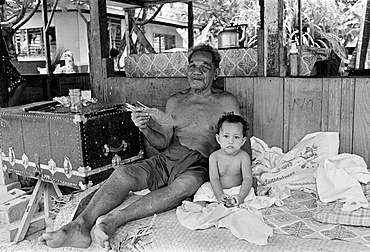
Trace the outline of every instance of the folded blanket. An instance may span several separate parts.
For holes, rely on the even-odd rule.
[[[315,174],[316,177],[318,194],[321,201],[325,203],[332,202],[338,200],[344,202],[342,210],[345,211],[352,211],[361,207],[366,208],[370,205],[369,204],[362,190],[360,183],[361,182],[365,184],[370,181],[370,173],[367,169],[367,166],[362,157],[352,154],[348,154],[344,153],[330,158],[324,161],[324,165],[318,168]]]
[[[262,215],[259,211],[253,208],[227,208],[222,204],[210,204],[205,211],[199,212],[195,212],[185,211],[181,206],[177,208],[176,213],[179,222],[185,227],[193,230],[200,229],[206,229],[214,226],[217,228],[226,228],[230,229],[231,233],[238,238],[246,240],[246,241],[260,245],[266,245],[268,239],[273,233],[273,229],[264,222]]]
[[[340,201],[336,201],[325,203],[317,199],[317,207],[312,216],[314,220],[325,223],[338,224],[365,227],[370,227],[370,207],[364,208],[362,207],[355,210],[349,212],[347,211],[343,211],[343,207],[344,203]],[[362,191],[369,202],[370,200],[370,183],[366,184],[361,184]]]

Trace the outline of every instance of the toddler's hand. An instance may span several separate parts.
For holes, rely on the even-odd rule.
[[[221,194],[216,197],[219,202],[224,203],[226,202],[231,198],[230,195],[222,193],[223,194]]]
[[[237,196],[233,196],[231,197],[224,203],[226,207],[231,207],[238,206],[238,200]]]

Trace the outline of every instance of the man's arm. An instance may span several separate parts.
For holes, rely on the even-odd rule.
[[[248,137],[247,135],[246,140],[242,147],[240,148],[243,150],[248,154],[250,158],[249,159],[251,164],[252,162],[252,151],[251,144],[249,136]]]
[[[140,130],[143,134],[151,146],[158,150],[160,150],[164,149],[168,146],[170,141],[168,137],[162,132],[155,130],[154,129],[150,127],[146,127],[146,128]]]
[[[155,108],[150,108],[148,109],[140,109],[132,111],[132,119],[135,124],[143,134],[151,146],[159,150],[166,148],[172,140],[173,134],[173,121],[171,115],[163,112]]]

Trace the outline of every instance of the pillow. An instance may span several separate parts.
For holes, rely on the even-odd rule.
[[[342,211],[342,209],[344,202],[337,201],[326,203],[324,203],[317,199],[317,208],[313,215],[313,219],[314,219],[320,222],[334,224],[339,224],[357,226],[361,226],[370,227],[370,207],[366,208],[360,208],[350,212]],[[370,203],[370,183],[366,184],[361,184],[362,189],[365,196]]]

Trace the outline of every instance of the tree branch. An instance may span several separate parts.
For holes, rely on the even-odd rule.
[[[147,20],[137,21],[136,22],[137,25],[141,25],[142,26],[152,21],[159,13],[163,6],[163,5],[164,4],[160,5],[153,15],[148,19]]]
[[[14,31],[18,30],[18,29],[30,20],[36,12],[41,2],[40,0],[37,0],[36,6],[34,8],[31,12],[25,19],[18,23],[17,21],[16,25],[13,28]]]
[[[48,31],[50,27],[51,23],[55,13],[57,5],[58,5],[58,0],[54,0],[54,3],[52,9],[51,15],[45,28],[45,31]]]
[[[75,5],[77,9],[80,16],[87,25],[89,24],[89,22],[83,14],[81,10],[81,9],[77,3],[76,5]]]

